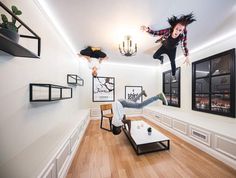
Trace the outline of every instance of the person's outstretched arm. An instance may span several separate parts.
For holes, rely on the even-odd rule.
[[[169,33],[170,33],[170,28],[163,29],[155,31],[151,29],[150,28],[143,25],[139,28],[141,28],[141,30],[146,32],[154,36],[160,36],[165,35]]]

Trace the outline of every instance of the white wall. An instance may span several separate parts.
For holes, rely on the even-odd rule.
[[[101,68],[98,72],[98,76],[104,76],[115,77],[115,99],[125,98],[125,86],[143,86],[144,91],[145,90],[149,97],[158,94],[162,90],[159,86],[161,82],[160,83],[161,78],[159,77],[161,76],[156,73],[158,72],[156,67],[149,67],[134,65],[127,65],[121,64],[109,63],[105,61],[101,64]],[[82,102],[83,100],[83,107],[86,108],[90,107],[94,108],[98,107],[102,103],[100,102],[92,102],[92,77],[91,72],[88,68],[87,63],[85,60],[84,62],[82,58],[80,60],[82,61],[80,67],[79,71],[80,70],[82,74],[81,76],[85,79],[85,87],[84,87],[80,89],[82,94],[81,97]],[[124,57],[124,60],[132,60],[132,58],[128,58]]]
[[[0,166],[7,162],[35,141],[54,128],[61,122],[68,121],[70,120],[70,113],[76,113],[80,107],[79,92],[79,87],[73,87],[73,98],[71,99],[53,102],[37,103],[29,103],[29,83],[49,83],[67,86],[66,75],[70,73],[78,74],[79,67],[78,58],[72,52],[58,34],[33,1],[7,0],[3,0],[2,2],[9,7],[14,4],[24,13],[19,17],[41,37],[42,43],[41,47],[42,51],[40,59],[16,57],[0,52],[0,82],[1,80],[0,90]],[[26,43],[25,40],[20,42],[30,48],[36,44],[34,40],[28,40]],[[20,32],[25,31],[21,27]]]

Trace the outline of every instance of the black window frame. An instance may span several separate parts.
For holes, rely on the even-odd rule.
[[[235,85],[236,81],[235,72],[236,67],[235,60],[235,48],[229,50],[210,56],[192,63],[192,110],[209,113],[219,115],[236,118],[236,116],[235,109],[236,111],[235,100]],[[215,73],[216,69],[213,74],[212,70],[213,64],[213,60],[215,60],[222,57],[228,55],[232,56],[229,58],[230,62],[230,67],[229,72],[218,74],[214,74]],[[216,78],[217,77],[221,77],[223,76],[228,77],[229,75],[230,79],[230,84],[229,91],[227,92],[217,92],[213,91],[212,87],[214,86],[212,83],[212,79]],[[224,111],[224,107],[219,106],[218,110],[218,112],[216,108],[212,107],[212,100],[216,95],[220,95],[223,97],[227,97],[228,95],[229,99],[230,107],[229,112],[227,112],[228,108],[225,108],[226,111]],[[208,75],[204,77],[196,77],[196,65],[209,61],[209,75]],[[199,92],[196,91],[196,80],[200,80],[198,79],[208,79],[209,85],[208,92],[203,93]],[[201,96],[199,95],[204,95],[209,98],[208,99],[208,106],[201,108],[201,106],[196,107],[197,103],[196,101],[197,99],[196,95]]]
[[[181,78],[181,68],[179,67],[177,68],[176,69],[176,75],[179,75],[175,77],[177,78],[177,81],[176,82],[172,82],[171,80],[172,72],[171,70],[166,71],[162,73],[162,77],[163,81],[162,80],[163,88],[163,92],[166,96],[168,100],[168,106],[171,106],[180,108],[181,104],[180,95],[181,97],[181,90],[180,86]],[[177,84],[177,88],[178,92],[176,95],[178,100],[178,104],[174,104],[172,101],[173,99],[173,95],[172,91],[173,87],[173,84]],[[166,89],[166,85],[168,85],[169,83],[169,87],[170,91],[168,94],[165,89]],[[164,80],[167,78],[164,76],[168,75],[170,76],[169,78],[169,82]]]

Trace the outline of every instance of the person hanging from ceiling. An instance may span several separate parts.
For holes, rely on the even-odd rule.
[[[89,63],[89,67],[92,71],[92,75],[93,77],[97,77],[98,72],[97,72],[100,68],[100,63],[101,65],[102,61],[108,58],[106,54],[105,53],[101,51],[101,48],[88,46],[88,47],[80,51],[80,54],[77,55],[81,56],[85,57],[85,58]]]
[[[160,37],[156,42],[156,43],[161,42],[162,46],[154,53],[153,58],[156,59],[160,60],[161,64],[163,64],[163,54],[167,54],[169,58],[171,64],[172,76],[172,82],[176,82],[176,75],[175,77],[176,71],[176,65],[175,61],[176,55],[176,49],[179,43],[180,42],[181,42],[181,46],[185,57],[185,61],[183,62],[188,65],[190,64],[189,53],[188,54],[187,41],[187,31],[186,27],[190,24],[197,20],[194,17],[193,13],[191,13],[187,15],[182,15],[179,17],[173,16],[170,18],[168,18],[168,22],[171,26],[168,28],[155,31],[146,26],[142,25],[141,30],[146,32],[154,36],[160,36]]]
[[[160,100],[162,101],[164,105],[168,105],[168,102],[165,95],[162,92],[158,94],[147,99],[140,103],[136,102],[144,95],[146,98],[147,96],[145,90],[142,90],[135,98],[129,99],[118,99],[113,105],[113,111],[114,115],[112,119],[112,131],[114,135],[117,135],[121,133],[121,127],[126,125],[128,126],[128,130],[130,133],[131,127],[131,120],[127,119],[125,114],[124,112],[124,108],[133,108],[140,109],[158,100]]]

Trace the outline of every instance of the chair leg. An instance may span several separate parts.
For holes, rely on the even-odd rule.
[[[100,128],[104,128],[102,126],[103,121],[103,117],[101,117]]]
[[[109,121],[110,129],[104,128],[103,125],[103,117],[101,117],[100,128],[105,130],[108,131],[112,131],[111,128],[111,123],[109,119]]]
[[[110,127],[110,131],[112,131],[112,119],[109,119]]]

